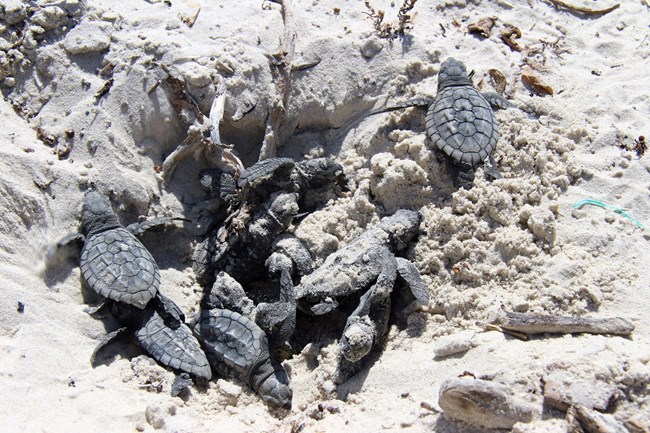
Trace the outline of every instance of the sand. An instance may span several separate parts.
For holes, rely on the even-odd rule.
[[[111,348],[114,359],[92,369],[88,358],[103,335],[117,326],[113,319],[97,320],[85,313],[88,303],[74,258],[46,266],[46,249],[78,227],[81,199],[90,182],[112,195],[120,219],[127,224],[144,217],[183,216],[192,220],[177,230],[148,234],[142,239],[161,267],[162,288],[189,316],[195,312],[202,292],[191,270],[190,253],[214,215],[215,202],[206,201],[196,175],[212,162],[200,153],[183,159],[167,183],[157,169],[188,134],[162,84],[167,70],[186,82],[186,89],[207,116],[218,87],[227,91],[221,136],[248,167],[258,159],[270,110],[279,98],[268,56],[279,52],[285,32],[280,5],[268,2],[67,0],[27,2],[0,0],[0,189],[0,354],[0,430],[8,432],[143,431],[187,432],[474,431],[467,425],[444,418],[437,403],[440,384],[464,374],[501,384],[534,412],[532,422],[514,424],[517,432],[566,432],[564,413],[543,406],[542,383],[550,379],[602,391],[615,400],[606,410],[620,422],[650,423],[650,321],[648,317],[650,241],[650,160],[630,149],[640,135],[650,135],[648,2],[639,0],[622,1],[619,8],[603,16],[585,17],[537,0],[417,1],[405,36],[390,40],[379,37],[362,1],[294,1],[291,9],[296,31],[291,89],[277,134],[277,155],[297,158],[332,156],[344,167],[348,191],[328,199],[290,230],[308,246],[317,264],[385,216],[401,208],[418,209],[424,217],[419,238],[405,254],[415,262],[431,292],[431,305],[395,320],[379,360],[343,385],[332,384],[338,332],[331,329],[285,362],[295,391],[291,412],[270,409],[240,381],[217,379],[183,399],[168,394],[174,375],[125,342]],[[517,107],[495,113],[501,133],[494,157],[504,178],[490,183],[479,168],[472,190],[456,190],[447,165],[425,136],[423,111],[410,109],[364,118],[369,109],[419,96],[434,97],[440,63],[449,56],[464,61],[481,90],[493,90],[489,70],[498,69],[506,78],[505,93]],[[543,336],[524,341],[483,329],[483,324],[497,320],[503,309],[538,313],[625,318],[637,327],[629,338],[598,335]],[[400,2],[372,0],[373,8],[385,11],[384,22],[396,24]],[[488,38],[468,33],[468,24],[496,16],[496,24]],[[553,95],[541,95],[522,82],[522,73],[533,74],[553,89]],[[574,202],[591,198],[623,209],[647,228],[611,209],[588,205],[574,210]],[[499,37],[511,25],[521,30],[517,52]],[[601,10],[614,2],[575,0],[575,4]],[[459,345],[461,352],[440,357],[440,346]]]

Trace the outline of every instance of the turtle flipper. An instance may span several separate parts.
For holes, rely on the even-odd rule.
[[[168,227],[173,227],[175,226],[174,222],[177,221],[190,222],[190,220],[184,218],[178,217],[162,217],[131,224],[125,227],[129,231],[135,236],[139,236],[148,231],[157,231],[162,230]]]
[[[480,92],[483,96],[488,102],[493,109],[502,109],[513,108],[516,106],[504,97],[494,92]]]
[[[464,189],[468,190],[472,188],[475,177],[475,173],[474,169],[471,165],[467,164],[457,164],[457,169],[458,171],[454,179],[454,185],[460,189]]]
[[[431,99],[422,97],[412,99],[390,106],[380,108],[373,110],[365,116],[369,116],[397,110],[411,107],[426,108],[430,106],[434,99]]]
[[[493,179],[498,179],[503,178],[498,170],[497,166],[492,154],[490,154],[484,163],[484,171],[486,175]]]
[[[416,300],[422,305],[427,306],[430,298],[428,289],[422,279],[418,269],[417,268],[414,263],[404,258],[398,257],[397,259],[397,268],[399,276],[405,281]]]
[[[121,327],[104,336],[100,342],[96,347],[90,357],[90,362],[93,367],[97,367],[97,358],[100,353],[109,345],[116,341],[125,337],[129,332],[128,327]]]
[[[281,287],[280,292],[280,301],[273,303],[260,303],[257,308],[257,313],[254,321],[265,331],[268,337],[271,349],[281,346],[292,336],[295,329],[296,321],[296,297],[292,279],[288,269],[283,269],[281,273],[280,283]]]
[[[67,235],[60,240],[55,244],[48,246],[46,253],[46,266],[49,268],[53,268],[58,266],[68,258],[76,257],[77,259],[85,241],[85,237],[83,234],[75,232]]]

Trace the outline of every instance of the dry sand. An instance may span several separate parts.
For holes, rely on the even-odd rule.
[[[287,110],[278,135],[278,155],[298,158],[331,155],[344,166],[350,192],[331,199],[292,230],[308,245],[318,262],[383,217],[401,208],[419,209],[424,217],[419,238],[406,255],[416,263],[431,291],[432,303],[391,328],[387,345],[377,362],[338,389],[331,381],[337,333],[330,333],[284,363],[292,374],[294,405],[290,413],[271,410],[240,382],[218,379],[183,400],[168,395],[173,373],[156,365],[130,344],[114,346],[115,360],[93,369],[88,360],[100,338],[117,324],[89,317],[73,259],[46,270],[45,249],[78,226],[82,196],[90,181],[112,194],[121,220],[129,224],[141,216],[184,216],[195,221],[182,229],[143,237],[162,269],[162,289],[189,314],[195,313],[201,290],[190,269],[190,251],[210,219],[214,203],[205,202],[196,173],[210,163],[202,156],[185,158],[166,186],[155,170],[187,135],[165,89],[155,84],[166,77],[161,65],[186,82],[187,90],[207,115],[219,82],[228,90],[222,133],[247,166],[257,160],[275,90],[268,55],[279,52],[284,29],[280,6],[269,2],[60,0],[27,2],[0,0],[0,84],[4,97],[0,104],[0,295],[0,430],[5,432],[146,431],[192,432],[323,431],[471,432],[470,428],[442,417],[437,402],[441,382],[467,372],[503,385],[534,410],[533,422],[514,425],[517,432],[565,432],[564,413],[542,408],[542,381],[551,378],[613,393],[616,401],[608,410],[621,422],[634,418],[650,424],[650,320],[649,233],[619,213],[593,206],[571,209],[575,201],[590,198],[620,207],[643,223],[650,224],[650,158],[628,150],[639,135],[649,135],[650,9],[646,0],[623,0],[619,9],[597,18],[562,11],[543,0],[419,0],[406,36],[390,41],[378,37],[362,1],[293,1],[296,58]],[[464,62],[484,90],[491,90],[488,70],[497,69],[507,77],[506,95],[520,108],[497,112],[501,133],[495,156],[504,179],[489,183],[479,170],[473,189],[456,191],[444,162],[426,139],[422,112],[414,108],[362,119],[357,116],[375,106],[435,94],[440,61],[452,56]],[[481,324],[496,319],[503,307],[515,311],[626,318],[637,327],[630,338],[588,335],[541,338],[526,342],[483,330]],[[436,343],[461,331],[469,352],[435,358]],[[554,96],[539,96],[521,82],[526,68],[554,89]],[[490,15],[498,18],[489,39],[467,33],[467,25]],[[509,24],[521,29],[520,51],[511,50],[499,37]],[[385,22],[396,22],[400,2],[372,0],[373,7],[385,10]],[[595,9],[613,5],[613,1],[574,1]],[[94,98],[111,76],[113,85],[103,97]]]

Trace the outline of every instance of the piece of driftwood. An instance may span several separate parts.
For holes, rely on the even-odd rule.
[[[441,385],[438,404],[443,409],[445,418],[462,421],[480,427],[510,429],[518,422],[530,422],[533,418],[533,410],[529,405],[519,401],[511,396],[507,387],[501,384],[477,379],[452,379],[446,381]]]
[[[612,415],[606,414],[602,414],[589,409],[585,405],[577,404],[570,407],[567,412],[566,418],[568,425],[567,429],[569,433],[629,433],[627,429],[621,424]]]
[[[612,318],[599,318],[564,316],[543,315],[527,313],[506,312],[506,315],[500,324],[501,328],[508,331],[514,331],[525,334],[536,334],[547,333],[566,334],[581,333],[600,334],[627,335],[631,334],[635,326],[625,319],[616,317]]]

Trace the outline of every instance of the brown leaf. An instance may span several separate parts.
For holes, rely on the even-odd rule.
[[[503,42],[507,45],[514,51],[522,51],[522,48],[515,39],[519,39],[522,35],[522,32],[516,27],[507,23],[505,30],[501,34],[501,38]]]
[[[492,82],[493,86],[498,93],[502,95],[506,91],[507,79],[503,73],[496,69],[489,69],[488,72]]]
[[[490,38],[491,31],[495,24],[497,17],[485,17],[481,19],[476,23],[468,24],[468,32],[472,34],[479,34],[486,38]]]
[[[534,75],[532,69],[526,67],[522,72],[522,80],[525,84],[531,88],[540,95],[554,95],[554,90],[549,85],[545,83],[538,77]]]

